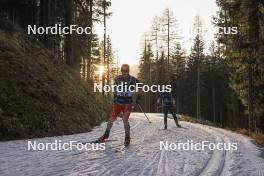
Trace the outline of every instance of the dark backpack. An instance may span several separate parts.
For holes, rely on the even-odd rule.
[[[162,97],[162,104],[168,106],[173,105],[173,99],[171,94],[164,94]]]

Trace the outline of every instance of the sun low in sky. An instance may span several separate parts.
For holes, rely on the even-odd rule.
[[[180,34],[182,38],[180,42],[185,50],[188,52],[193,44],[192,36],[189,34],[192,30],[195,16],[198,15],[201,17],[204,27],[207,31],[204,37],[205,43],[207,43],[206,48],[210,44],[214,37],[213,34],[214,28],[211,22],[212,20],[212,15],[215,15],[217,8],[215,0],[112,0],[112,5],[109,10],[113,13],[111,17],[107,20],[107,34],[111,37],[113,45],[114,50],[118,50],[119,64],[127,63],[133,65],[138,65],[141,51],[140,50],[140,44],[142,37],[144,33],[149,31],[152,21],[155,16],[161,16],[166,8],[168,8],[172,10],[178,22],[178,25],[182,32]]]

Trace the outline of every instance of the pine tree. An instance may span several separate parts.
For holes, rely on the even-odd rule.
[[[197,79],[196,80],[196,116],[199,120],[201,117],[200,96],[200,92],[201,86],[200,88],[201,83],[200,82],[200,78],[201,66],[204,58],[204,54],[203,52],[204,48],[204,44],[199,33],[198,33],[195,38],[195,42],[194,45],[191,50],[191,54],[189,58],[188,65],[188,67],[190,70],[195,69],[195,72],[193,72],[194,75],[192,76],[196,75]]]
[[[156,16],[155,16],[152,22],[152,24],[150,32],[150,41],[154,44],[151,44],[155,46],[155,57],[157,61],[159,58],[159,49],[161,33],[161,29],[160,18]]]
[[[176,112],[179,113],[182,105],[181,101],[182,101],[183,90],[183,86],[181,86],[185,83],[183,82],[185,69],[186,63],[186,59],[184,51],[181,49],[181,45],[178,43],[177,43],[172,52],[171,68],[172,77],[169,79],[171,79],[172,89],[175,90],[174,93],[174,97],[176,97]]]
[[[256,105],[256,102],[259,102],[257,94],[261,94],[260,92],[259,85],[263,85],[263,80],[259,77],[260,69],[258,62],[263,59],[259,54],[263,47],[261,40],[261,31],[263,31],[261,25],[263,18],[262,14],[263,4],[261,1],[255,0],[252,1],[248,0],[239,0],[230,2],[225,0],[218,0],[217,3],[220,8],[220,12],[218,14],[218,18],[215,17],[216,25],[228,27],[229,26],[239,26],[239,34],[231,36],[223,35],[218,35],[218,39],[225,47],[225,55],[228,59],[227,62],[231,72],[230,76],[231,80],[231,86],[239,96],[239,97],[243,104],[247,109],[246,113],[248,114],[248,127],[249,131],[253,131],[257,129],[258,124],[257,122],[260,116],[256,114],[261,108],[256,109],[255,105],[256,106],[260,107],[262,103],[260,105]]]
[[[152,78],[153,76],[151,74],[152,69],[151,68],[153,64],[153,52],[150,44],[148,43],[147,42],[146,37],[144,40],[143,52],[142,55],[140,59],[139,72],[138,77],[140,81],[144,84],[152,85]],[[146,112],[150,112],[151,110],[151,97],[153,96],[151,92],[148,92],[144,94],[144,105],[143,107]]]
[[[166,44],[167,52],[167,59],[166,72],[168,77],[169,77],[170,69],[170,61],[171,47],[172,47],[171,43],[172,43],[179,39],[178,32],[177,34],[178,30],[177,21],[173,14],[172,10],[171,10],[167,8],[164,12],[162,18],[161,16],[162,28],[162,39],[164,43],[165,46]]]

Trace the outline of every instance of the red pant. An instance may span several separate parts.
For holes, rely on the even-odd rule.
[[[128,121],[130,114],[132,110],[132,104],[122,105],[124,104],[118,104],[116,103],[112,105],[112,111],[109,118],[105,132],[105,134],[107,137],[108,138],[110,131],[113,125],[113,123],[117,118],[117,117],[122,111],[122,118],[124,125],[125,132],[126,136],[130,136],[130,126]]]
[[[127,122],[129,117],[132,110],[132,104],[118,104],[116,103],[112,105],[112,111],[110,117],[109,121],[110,120],[112,122],[114,122],[119,114],[122,112],[123,114],[123,121],[126,122]]]

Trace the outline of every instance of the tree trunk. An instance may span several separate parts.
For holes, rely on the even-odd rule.
[[[168,36],[167,41],[168,39],[167,44],[167,48],[168,46],[167,51],[167,74],[168,72],[167,76],[169,76],[169,66],[170,60],[169,62],[170,56],[170,14],[168,9],[168,34],[167,38]]]
[[[250,63],[248,66],[248,115],[249,128],[248,130],[250,134],[250,132],[255,130],[253,124],[254,123],[253,116],[253,103],[252,99],[253,101],[252,94],[252,66]]]
[[[40,26],[45,27],[51,26],[51,0],[40,0]],[[48,49],[52,49],[52,43],[51,34],[47,34],[49,35],[41,35],[39,36],[40,40]]]
[[[104,41],[103,46],[104,44],[103,49],[103,68],[105,69],[106,55],[106,1],[104,0],[103,3],[103,10],[104,26]],[[105,70],[104,71],[102,75],[102,85],[104,88],[105,82]],[[103,96],[105,94],[103,90],[102,92]]]
[[[197,61],[197,92],[196,95],[197,93],[196,97],[197,95],[196,99],[197,97],[196,102],[196,107],[197,105],[196,110],[196,112],[197,110],[196,115],[199,120],[201,118],[200,113],[200,40],[198,37],[198,44],[197,48],[198,48],[197,54],[198,52]],[[199,34],[199,26],[198,28],[198,36]]]
[[[65,47],[66,55],[66,63],[69,65],[73,65],[74,63],[74,47],[73,34],[69,34],[67,35],[66,36],[66,43]],[[67,26],[71,26],[69,25],[73,24],[73,20],[74,8],[74,4],[73,0],[66,0],[65,3],[66,8],[65,6],[66,11],[65,16],[65,25]]]
[[[89,6],[89,11],[88,26],[89,26],[91,30],[91,34],[88,37],[88,55],[87,62],[86,67],[87,65],[87,70],[86,74],[87,72],[86,78],[87,76],[87,80],[89,80],[91,75],[90,76],[91,69],[92,53],[92,44],[93,36],[92,32],[93,28],[93,18],[92,20],[93,14],[93,0],[88,0]]]

